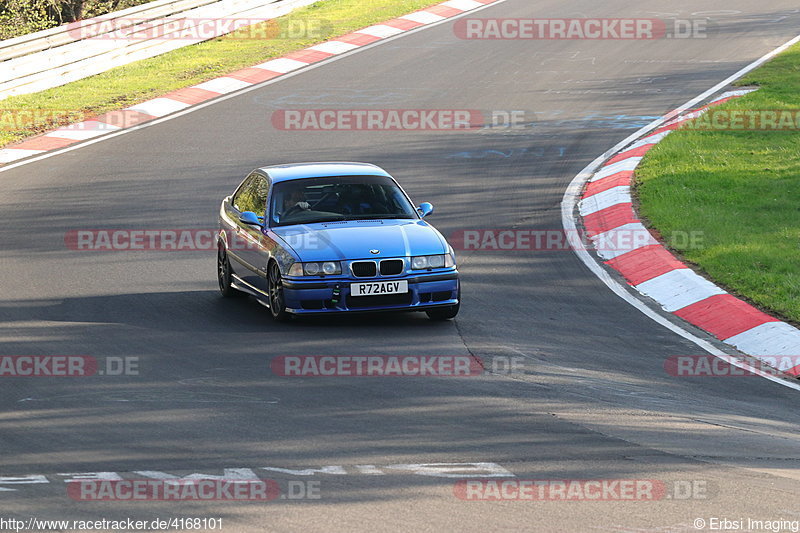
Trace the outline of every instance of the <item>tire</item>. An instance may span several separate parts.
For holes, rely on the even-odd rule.
[[[217,265],[217,270],[219,289],[222,296],[226,298],[230,298],[242,296],[243,294],[232,286],[232,271],[229,259],[223,246],[218,246]]]
[[[280,322],[285,321],[291,318],[291,314],[286,311],[284,295],[283,294],[282,279],[279,267],[275,261],[270,263],[268,270],[268,284],[269,306],[270,312],[274,320]]]
[[[455,305],[439,308],[437,308],[426,311],[427,316],[432,320],[439,321],[449,320],[455,318],[459,311],[460,307],[460,303]]]
[[[460,308],[461,294],[460,285],[457,294],[458,303],[454,305],[436,308],[426,311],[427,316],[432,320],[439,321],[451,320],[457,316]]]

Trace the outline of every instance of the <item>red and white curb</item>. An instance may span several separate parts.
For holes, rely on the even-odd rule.
[[[157,119],[229,93],[255,85],[381,40],[445,20],[486,6],[500,0],[448,0],[440,4],[383,22],[302,50],[189,87],[178,90],[151,100],[117,111],[110,112],[92,119],[60,128],[0,150],[0,165],[48,152]]]
[[[720,340],[753,357],[800,355],[800,330],[765,313],[730,294],[693,271],[664,248],[642,224],[632,207],[631,184],[635,170],[645,154],[669,134],[687,121],[699,116],[710,107],[753,91],[750,89],[726,92],[703,107],[666,122],[653,132],[624,148],[604,163],[588,180],[577,208],[592,242],[621,242],[624,235],[638,235],[628,246],[614,249],[599,247],[594,251],[606,266],[616,271],[639,293],[655,301],[666,311],[704,330]],[[794,359],[787,357],[778,369],[790,375],[800,375],[800,365],[795,366]]]

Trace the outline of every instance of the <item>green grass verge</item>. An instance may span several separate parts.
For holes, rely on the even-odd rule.
[[[636,190],[640,204],[640,214],[664,236],[679,235],[683,232],[702,231],[702,246],[689,247],[675,239],[667,238],[666,243],[717,282],[761,307],[795,323],[800,323],[800,131],[699,131],[684,127],[668,136],[648,153],[636,172]],[[737,85],[760,85],[758,91],[724,104],[717,109],[765,110],[800,109],[800,44],[793,47],[741,80]]]
[[[262,39],[240,37],[258,35],[258,30],[251,30],[247,33],[236,33],[110,70],[104,73],[62,86],[33,94],[11,97],[0,102],[0,147],[49,130],[59,126],[83,120],[85,116],[119,109],[250,66],[413,11],[439,3],[442,0],[323,0],[277,19],[277,28],[291,27],[293,20],[296,27],[309,20],[316,22],[311,37],[293,39],[285,38]],[[17,120],[20,110],[35,112],[54,109],[57,113],[42,112],[36,119],[24,124]],[[265,29],[260,33],[274,36],[274,31]]]

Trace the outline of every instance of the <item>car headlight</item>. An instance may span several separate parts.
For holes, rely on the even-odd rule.
[[[418,256],[412,257],[411,263],[414,270],[418,270],[438,268],[449,268],[455,266],[454,258],[449,253],[447,254],[424,256]]]
[[[342,274],[341,262],[328,261],[325,262],[294,263],[289,270],[289,276],[317,276]]]
[[[411,263],[412,269],[418,270],[420,269],[424,269],[428,267],[428,260],[427,256],[416,256],[418,257],[413,257]]]
[[[340,274],[342,271],[340,263],[336,262],[323,262],[322,265],[322,270],[325,275],[329,275]]]

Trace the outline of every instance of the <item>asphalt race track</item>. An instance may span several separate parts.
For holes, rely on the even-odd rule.
[[[0,354],[138,357],[138,375],[73,378],[3,378],[0,389],[0,515],[22,519],[223,518],[224,531],[654,531],[695,531],[695,518],[800,520],[800,398],[795,391],[763,379],[675,378],[663,370],[666,357],[702,353],[698,347],[660,326],[611,293],[569,250],[460,252],[464,304],[456,321],[436,323],[417,313],[301,320],[279,325],[253,299],[223,300],[217,292],[213,252],[75,251],[65,247],[64,233],[76,229],[214,228],[220,200],[254,167],[297,161],[354,160],[376,163],[393,174],[417,203],[430,200],[437,208],[429,220],[447,236],[461,230],[499,228],[560,229],[560,203],[567,184],[587,163],[638,128],[698,94],[796,35],[800,14],[793,0],[624,2],[506,0],[473,16],[505,18],[522,17],[678,18],[711,17],[713,30],[706,39],[612,40],[460,40],[454,34],[452,21],[402,37],[171,120],[0,173],[1,238]],[[64,483],[77,473],[110,472],[132,479],[148,473],[224,475],[224,469],[250,469],[279,483],[318,481],[319,498],[281,499],[269,502],[90,502],[71,499]],[[492,463],[523,480],[604,479],[658,480],[670,486],[700,483],[705,494],[657,501],[463,501],[453,493],[457,478],[430,475],[433,463]],[[467,132],[277,131],[269,120],[275,110],[305,108],[378,108],[524,110],[536,123],[525,130],[485,129]],[[524,358],[525,374],[497,372],[470,378],[282,378],[271,373],[270,361],[280,355],[471,355],[490,362]]]

